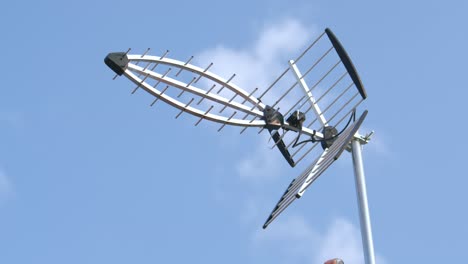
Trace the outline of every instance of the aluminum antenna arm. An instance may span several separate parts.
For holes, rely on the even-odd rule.
[[[264,121],[264,115],[263,111],[266,105],[258,99],[236,85],[211,72],[191,64],[172,59],[157,56],[143,55],[132,55],[122,52],[114,52],[107,55],[104,60],[105,64],[118,75],[123,75],[137,85],[137,88],[141,88],[159,100],[163,101],[180,110],[203,119],[219,123],[225,125],[230,125],[244,127],[256,127],[263,128],[268,124]],[[228,89],[251,105],[230,100],[215,92],[195,86],[196,81],[188,83],[167,76],[153,71],[149,66],[145,67],[137,66],[138,62],[144,62],[155,65],[153,69],[158,65],[164,65],[170,67],[177,68],[194,74],[200,78],[202,77],[212,81],[220,87]],[[183,92],[187,92],[203,100],[207,100],[219,105],[233,109],[234,114],[231,116],[216,114],[202,109],[193,105],[180,101],[177,96],[172,96],[162,91],[157,89],[157,85],[150,85],[149,80],[167,85],[167,87],[173,87]],[[321,137],[322,134],[306,127],[302,131],[303,135]],[[235,114],[240,112],[255,117],[256,120],[234,118]],[[286,128],[289,124],[285,122]]]

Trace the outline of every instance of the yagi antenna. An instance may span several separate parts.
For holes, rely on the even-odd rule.
[[[301,197],[309,186],[346,150],[352,153],[359,207],[361,227],[366,263],[371,264],[375,263],[371,229],[361,151],[361,147],[369,141],[370,136],[361,136],[358,131],[367,114],[367,109],[358,115],[357,107],[368,97],[354,66],[343,47],[331,30],[327,29],[294,60],[290,60],[287,68],[267,87],[250,87],[250,92],[235,84],[237,74],[233,73],[226,79],[210,71],[214,63],[200,67],[192,64],[193,56],[184,61],[168,58],[168,50],[159,56],[148,55],[149,49],[140,55],[123,52],[108,53],[104,62],[119,76],[126,76],[134,85],[131,94],[144,90],[153,97],[151,107],[161,100],[178,109],[177,119],[183,112],[196,116],[195,127],[203,120],[219,123],[219,132],[227,125],[241,127],[240,134],[249,128],[258,128],[260,134],[264,129],[270,134],[271,148],[277,148],[290,166],[294,167],[303,160],[307,160],[311,163],[301,174],[292,181],[265,222],[263,229],[269,226],[292,202]]]

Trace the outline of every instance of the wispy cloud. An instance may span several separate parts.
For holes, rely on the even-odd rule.
[[[366,145],[365,144],[365,148],[373,153],[373,154],[386,157],[393,156],[391,146],[391,138],[389,138],[386,134],[384,130],[378,128],[372,127],[372,129],[369,128],[365,125],[363,125],[360,130],[361,134],[366,134],[374,130],[375,132],[371,137],[371,138],[370,142]]]
[[[267,231],[261,230],[256,231],[252,238],[252,242],[255,247],[261,247],[270,246],[277,247],[278,245],[283,243],[288,245],[288,247],[284,249],[288,253],[292,253],[306,256],[310,251],[309,247],[312,245],[317,243],[319,238],[319,234],[309,226],[303,216],[290,214],[286,217],[276,222],[274,226]],[[302,247],[306,246],[306,248]]]
[[[319,250],[315,258],[315,262],[318,263],[329,258],[338,257],[344,260],[348,264],[356,264],[364,262],[363,257],[361,239],[359,230],[349,222],[343,219],[335,219],[328,228],[325,234],[322,236]]]
[[[252,91],[255,87],[264,88],[268,86],[286,66],[287,60],[292,58],[312,37],[316,30],[293,19],[288,19],[266,26],[254,42],[243,49],[234,49],[221,45],[204,51],[196,56],[200,65],[207,65],[212,61],[214,65],[212,71],[226,78],[236,73],[235,83],[247,91]],[[278,219],[266,231],[255,228],[251,238],[251,247],[257,252],[272,253],[280,255],[290,263],[322,263],[326,260],[335,257],[340,257],[348,264],[363,263],[362,249],[359,229],[347,220],[339,218],[332,221],[325,231],[317,230],[312,227],[302,215],[291,212]],[[245,183],[250,184],[268,179],[274,179],[280,172],[286,162],[282,158],[279,153],[272,153],[267,146],[267,138],[258,136],[253,142],[254,146],[249,147],[254,150],[239,159],[235,167],[240,177]],[[240,218],[241,223],[254,223],[258,226],[264,216],[258,212],[264,212],[265,201],[271,202],[271,199],[265,199],[265,194],[257,193],[255,197],[245,197],[244,202],[245,206]],[[270,101],[279,96],[272,91]],[[263,101],[268,101],[268,97]]]
[[[360,264],[364,263],[364,259],[361,236],[359,228],[355,226],[350,222],[342,218],[336,218],[321,237],[319,251],[315,258],[314,263],[319,263],[327,259],[338,257],[344,260],[346,264]],[[381,264],[385,264],[386,262],[382,256],[376,255],[377,262]]]
[[[260,137],[260,142],[256,143],[255,150],[249,153],[240,160],[237,164],[236,169],[241,178],[241,179],[251,181],[273,179],[280,175],[282,166],[281,166],[284,161],[282,157],[276,151],[272,153],[267,147],[267,141],[264,137]]]
[[[200,65],[207,65],[212,61],[214,65],[211,70],[221,76],[228,77],[235,73],[237,74],[234,81],[239,86],[246,90],[250,91],[257,87],[264,88],[270,84],[277,76],[277,71],[286,67],[286,63],[292,54],[296,54],[298,50],[306,44],[314,30],[293,19],[286,19],[275,24],[271,24],[262,31],[259,36],[252,45],[248,45],[243,49],[234,49],[222,45],[200,52],[196,57]]]
[[[215,63],[211,70],[219,75],[227,77],[235,73],[237,74],[234,82],[240,87],[250,92],[257,87],[265,90],[283,69],[287,67],[287,62],[293,55],[296,56],[299,49],[305,45],[315,31],[314,27],[308,27],[294,19],[286,19],[277,23],[271,24],[263,29],[258,38],[250,45],[243,49],[234,49],[221,45],[214,48],[203,51],[196,56],[200,65],[207,65],[211,62]],[[266,137],[260,137],[256,141],[254,151],[244,157],[237,163],[236,168],[241,178],[248,180],[252,180],[265,179],[265,177],[273,177],[280,173],[279,166],[283,161],[278,153],[273,153],[268,149]],[[263,101],[272,101],[280,96],[271,91]]]
[[[279,254],[282,254],[282,258],[293,260],[291,263],[302,261],[306,263],[322,263],[328,259],[337,258],[343,259],[346,264],[363,264],[364,260],[360,233],[358,228],[346,219],[340,218],[336,218],[329,224],[324,232],[314,229],[302,216],[290,214],[282,220],[278,221],[269,228],[268,232],[260,231],[256,232],[252,238],[253,247],[257,250],[263,250],[268,251],[273,250]],[[380,256],[378,256],[379,263],[385,263],[385,260]]]

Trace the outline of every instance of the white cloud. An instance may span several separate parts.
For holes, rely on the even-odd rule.
[[[308,27],[293,19],[287,19],[265,27],[253,44],[244,49],[234,49],[221,45],[215,48],[206,50],[196,56],[200,65],[208,65],[211,61],[215,64],[210,70],[223,77],[229,78],[233,73],[237,73],[234,81],[238,86],[250,92],[256,87],[265,89],[287,65],[287,61],[298,55],[298,51],[308,42],[317,31],[312,27]],[[275,255],[281,256],[289,263],[322,263],[326,260],[336,257],[342,258],[346,264],[352,264],[363,263],[361,239],[359,229],[345,219],[334,219],[324,232],[313,228],[302,215],[295,215],[290,212],[276,220],[267,230],[260,230],[256,228],[252,236],[251,246],[256,252],[275,253]],[[240,177],[250,183],[260,180],[273,179],[280,173],[286,163],[278,152],[273,155],[263,137],[258,137],[250,148],[255,150],[241,158],[235,166]],[[264,211],[263,205],[259,206],[264,197],[260,191],[255,198],[249,197],[245,198],[245,207],[240,219],[241,223],[255,222],[255,226],[261,222],[259,212]],[[264,98],[263,102],[269,102],[280,97],[273,90],[268,97]]]
[[[230,77],[233,73],[237,73],[233,82],[249,92],[257,87],[261,90],[266,89],[274,80],[281,71],[287,67],[287,61],[293,56],[297,56],[298,50],[306,44],[315,30],[304,25],[298,21],[293,19],[286,19],[278,23],[265,27],[253,44],[248,46],[248,48],[236,50],[220,45],[216,48],[205,50],[196,56],[200,65],[208,65],[211,61],[215,65],[210,69],[217,74],[226,78]],[[267,146],[267,141],[262,137],[254,144],[259,147],[253,147],[255,151],[244,157],[237,163],[236,168],[241,178],[254,180],[257,179],[265,179],[265,177],[278,175],[280,171],[281,162],[286,163],[278,153],[272,153]],[[271,101],[279,96],[273,90],[264,99],[265,102]],[[266,130],[262,134],[267,135]]]
[[[384,156],[386,157],[393,156],[392,151],[389,145],[388,144],[388,140],[383,133],[385,132],[383,131],[378,131],[377,133],[372,136],[370,141],[365,147],[372,151],[374,153],[379,155],[380,156]]]
[[[200,65],[207,65],[212,61],[214,64],[211,70],[220,76],[229,77],[234,73],[237,73],[234,81],[237,85],[248,91],[252,90],[256,87],[263,88],[267,87],[277,76],[277,71],[287,67],[287,60],[291,58],[291,55],[296,55],[299,49],[305,45],[308,40],[310,40],[311,34],[314,30],[308,28],[294,19],[286,19],[279,23],[268,26],[260,34],[259,38],[255,40],[254,44],[245,49],[241,49],[237,50],[220,45],[214,48],[203,51],[195,57],[196,57]]]
[[[267,28],[261,34],[255,45],[255,53],[262,63],[278,62],[282,55],[286,55],[295,54],[310,38],[312,31],[298,21],[291,19],[282,21],[281,23]]]
[[[268,231],[262,230],[258,230],[254,235],[252,239],[255,246],[262,246],[269,243],[277,243],[286,242],[296,248],[294,251],[301,254],[305,254],[307,252],[302,252],[299,249],[299,245],[303,244],[314,244],[314,241],[318,239],[318,234],[308,225],[306,221],[302,216],[298,215],[289,215],[289,216],[279,220],[275,222],[274,226],[269,227]],[[297,243],[298,245],[294,245]]]
[[[338,257],[344,260],[346,264],[356,264],[364,262],[362,250],[361,237],[358,229],[349,222],[343,219],[335,219],[322,238],[319,252],[317,254],[315,262],[319,263],[324,260],[336,257]]]
[[[253,234],[251,242],[251,249],[256,254],[269,256],[273,252],[277,263],[310,263],[311,255],[313,252],[313,246],[318,244],[319,240],[319,234],[307,224],[306,220],[302,216],[298,215],[289,214],[288,217],[275,221],[274,226],[269,226],[267,230],[261,230],[257,229]]]
[[[334,219],[326,229],[325,232],[321,232],[311,227],[301,215],[289,215],[283,220],[281,219],[269,227],[267,231],[262,230],[255,233],[252,238],[253,245],[256,250],[272,250],[281,254],[283,258],[308,263],[322,263],[329,259],[340,258],[347,264],[363,264],[364,262],[361,239],[359,228],[355,226],[347,220],[340,218]],[[382,257],[378,256],[379,264],[386,262]],[[289,246],[284,247],[285,244]]]
[[[236,169],[241,178],[245,180],[250,180],[254,181],[259,180],[263,180],[276,178],[281,172],[281,169],[284,161],[282,157],[277,150],[270,150],[267,146],[267,140],[264,140],[264,137],[259,137],[261,140],[257,143],[254,151],[248,154],[242,158],[237,164]]]

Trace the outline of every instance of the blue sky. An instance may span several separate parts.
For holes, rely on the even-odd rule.
[[[212,55],[223,66],[218,71],[236,71],[247,82],[255,76],[268,79],[256,65],[246,70],[244,59],[258,60],[254,49],[268,30],[281,30],[291,23],[310,37],[327,27],[332,28],[352,57],[370,96],[363,106],[369,113],[362,132],[376,130],[374,140],[363,149],[376,252],[380,263],[446,263],[464,260],[468,234],[466,159],[464,138],[466,105],[467,18],[468,4],[462,1],[421,1],[361,2],[297,1],[293,4],[282,1],[197,1],[162,2],[146,1],[83,1],[68,4],[63,1],[19,2],[2,3],[0,22],[2,55],[0,101],[0,263],[320,263],[328,258],[341,257],[348,263],[361,263],[359,226],[350,156],[345,154],[310,190],[265,231],[260,227],[285,187],[300,171],[288,167],[276,151],[269,151],[266,137],[257,136],[255,131],[239,135],[238,129],[226,128],[220,134],[209,123],[193,128],[194,119],[187,116],[174,120],[177,111],[163,104],[148,108],[151,98],[143,93],[130,95],[133,86],[123,78],[112,81],[113,74],[102,62],[107,53],[129,49],[141,53],[150,46],[154,54],[170,49],[172,58],[184,60],[192,54],[201,60]],[[220,48],[231,53],[230,61],[223,60]],[[295,56],[300,50],[282,54]],[[275,63],[287,63],[279,57]]]

